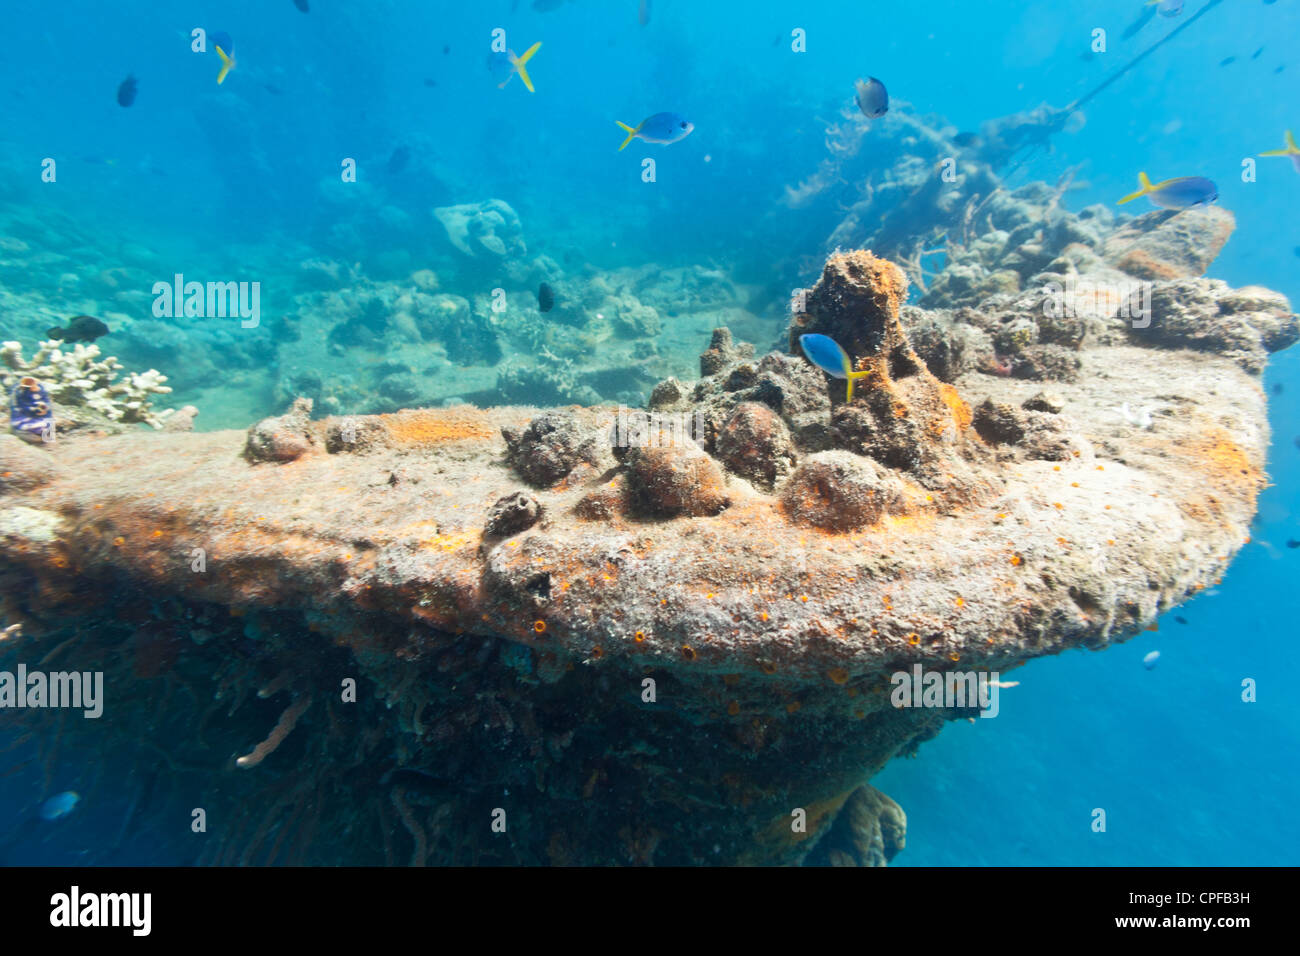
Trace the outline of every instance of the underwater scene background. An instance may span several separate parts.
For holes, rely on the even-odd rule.
[[[1101,91],[1041,143],[1000,156],[1006,189],[1045,182],[1069,211],[1116,203],[1146,170],[1152,178],[1209,176],[1237,225],[1207,275],[1300,298],[1300,177],[1286,159],[1260,159],[1256,176],[1243,180],[1243,160],[1284,146],[1284,130],[1300,128],[1300,5],[1294,0],[1188,1],[1177,16],[1162,16],[1139,1],[876,4],[766,0],[490,0],[469,4],[407,0],[64,3],[10,6],[0,84],[0,337],[34,351],[50,329],[84,313],[109,326],[95,344],[134,373],[157,368],[172,392],[153,394],[154,406],[198,408],[194,430],[241,429],[307,395],[320,415],[369,415],[432,405],[644,405],[661,379],[694,380],[715,327],[767,351],[790,325],[791,289],[813,286],[830,251],[855,247],[875,225],[849,221],[865,190],[888,190],[888,174],[934,158],[904,117],[981,147],[986,122],[1078,100],[1193,16],[1201,17]],[[1264,378],[1273,443],[1251,538],[1219,585],[1160,618],[1158,630],[1106,651],[1041,658],[1016,671],[998,720],[959,721],[872,780],[907,810],[909,841],[893,865],[1295,865],[1300,829],[1292,810],[1300,799],[1295,582],[1300,540],[1300,362],[1294,349],[1275,354]],[[19,743],[0,759],[0,859],[10,865],[194,863],[183,843],[118,836],[135,796],[74,753],[61,753],[50,782]],[[158,316],[154,286],[180,274],[191,280],[260,283],[260,318]],[[690,120],[691,134],[667,146],[625,139],[621,129],[663,110]],[[854,102],[854,81],[870,75],[888,85],[890,114],[867,122]],[[230,35],[236,65],[218,86],[218,56],[191,50],[193,28]],[[527,64],[532,94],[490,48],[498,27],[514,52],[543,43]],[[60,790],[80,793],[75,809],[46,821],[36,809]],[[1079,824],[1095,806],[1107,808],[1107,834]],[[943,253],[929,256],[919,277],[931,283],[946,265]],[[1259,680],[1258,703],[1240,703],[1242,678]],[[922,217],[914,228],[927,247],[944,241]],[[554,308],[538,310],[539,283],[554,291]],[[42,181],[46,157],[57,160],[57,180]],[[792,50],[792,30],[805,30],[806,50]]]

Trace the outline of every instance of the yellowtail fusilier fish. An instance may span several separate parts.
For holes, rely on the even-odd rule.
[[[854,382],[870,374],[870,370],[854,371],[851,358],[840,345],[828,336],[814,333],[800,335],[800,345],[809,361],[833,377],[847,380],[846,402],[852,402]]]
[[[1209,179],[1202,177],[1180,177],[1153,184],[1145,172],[1139,172],[1140,189],[1120,199],[1116,204],[1123,204],[1145,196],[1158,206],[1170,209],[1185,209],[1198,205],[1207,205],[1216,201],[1218,197],[1217,186]]]
[[[618,149],[623,150],[635,137],[649,143],[667,145],[677,142],[689,135],[694,129],[694,125],[679,114],[668,112],[661,112],[644,119],[636,128],[616,120],[616,124],[629,134]]]

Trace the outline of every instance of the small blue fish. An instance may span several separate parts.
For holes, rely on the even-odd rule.
[[[852,401],[854,381],[870,374],[870,370],[854,371],[852,360],[842,347],[830,337],[819,334],[812,333],[801,335],[799,340],[801,348],[810,362],[835,378],[847,379],[846,403]]]
[[[1289,157],[1297,173],[1300,173],[1300,145],[1297,144],[1292,132],[1288,129],[1285,134],[1286,148],[1278,150],[1267,151],[1259,154],[1263,157]]]
[[[639,138],[648,143],[668,145],[679,141],[689,135],[694,129],[694,125],[677,113],[664,112],[655,114],[645,119],[635,128],[621,122],[615,121],[628,135],[619,148],[621,152],[635,138]]]
[[[26,440],[35,442],[51,438],[54,434],[52,402],[47,388],[33,377],[23,377],[13,389],[10,399],[10,429]]]
[[[1217,186],[1210,180],[1203,177],[1180,177],[1152,184],[1145,172],[1139,172],[1140,190],[1124,197],[1116,204],[1123,204],[1146,195],[1155,205],[1169,209],[1186,209],[1194,206],[1212,203],[1218,199]]]
[[[39,809],[39,815],[43,820],[50,821],[56,820],[71,813],[81,798],[78,793],[71,791],[65,791],[46,800]]]
[[[529,92],[535,92],[535,88],[526,68],[528,62],[540,48],[542,44],[540,40],[527,49],[522,56],[516,56],[512,49],[504,53],[493,53],[489,55],[488,62],[489,70],[497,77],[503,77],[497,86],[502,89],[512,79],[514,75],[518,74]]]
[[[1169,18],[1177,17],[1182,13],[1184,5],[1184,0],[1149,0],[1147,6],[1156,6],[1157,11],[1161,16]]]
[[[1149,670],[1153,669],[1156,665],[1160,656],[1160,652],[1157,650],[1153,650],[1145,655],[1142,660],[1144,667]]]

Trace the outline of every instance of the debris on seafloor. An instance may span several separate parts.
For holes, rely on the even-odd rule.
[[[102,669],[114,705],[114,748],[146,747],[201,777],[212,817],[227,821],[202,852],[209,863],[787,863],[882,866],[905,845],[904,812],[867,782],[889,761],[979,710],[978,701],[909,708],[891,700],[891,675],[913,670],[999,677],[1031,658],[1125,641],[1220,577],[1249,534],[1270,435],[1259,375],[1269,353],[1296,341],[1297,321],[1280,295],[1185,276],[1155,281],[1145,321],[1134,321],[1120,295],[1053,312],[1036,286],[933,309],[905,306],[904,271],[864,250],[832,254],[789,329],[789,347],[760,356],[720,328],[702,357],[698,383],[660,382],[646,411],[467,407],[312,420],[308,400],[245,431],[72,437],[47,450],[8,441],[0,497],[0,617],[23,627],[4,647],[38,655],[75,638],[82,667]],[[798,352],[799,335],[831,336],[864,372],[852,394]],[[1114,409],[1173,409],[1136,428]],[[151,680],[178,693],[135,692]]]

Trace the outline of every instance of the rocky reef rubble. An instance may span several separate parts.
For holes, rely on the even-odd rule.
[[[1231,235],[1234,219],[1230,211],[1214,207],[1188,209],[1175,215],[1165,209],[1118,223],[1105,207],[1089,207],[1076,214],[1057,207],[1053,193],[1038,183],[1012,193],[994,195],[988,205],[988,229],[968,246],[952,249],[952,257],[916,306],[903,306],[900,317],[918,353],[938,378],[951,383],[969,371],[1051,383],[1079,381],[1089,345],[1122,343],[1202,350],[1234,359],[1247,371],[1258,375],[1270,355],[1300,339],[1300,326],[1285,296],[1259,287],[1233,288],[1202,275]]]
[[[964,238],[950,234],[943,250],[943,268],[927,287],[919,304],[928,307],[975,305],[993,295],[1021,292],[1061,276],[1093,275],[1094,280],[1165,280],[1202,275],[1227,242],[1236,224],[1231,212],[1215,205],[1181,211],[1159,210],[1134,218],[1116,216],[1109,208],[1097,204],[1072,213],[1061,205],[1062,192],[1036,182],[1011,192],[1000,187],[980,204],[977,224],[971,226]]]
[[[544,216],[531,223],[503,199],[461,190],[397,197],[370,183],[341,184],[333,177],[322,185],[316,225],[295,240],[281,235],[218,249],[188,265],[191,280],[256,280],[262,289],[259,324],[247,329],[235,318],[154,315],[156,282],[174,279],[175,265],[164,252],[125,240],[107,245],[75,218],[46,210],[38,216],[22,205],[0,208],[0,313],[8,324],[3,338],[32,344],[79,312],[101,317],[112,331],[98,346],[130,369],[160,369],[179,404],[198,405],[216,427],[242,427],[255,418],[282,410],[298,397],[312,397],[315,415],[376,414],[436,405],[644,403],[651,385],[668,375],[691,375],[702,336],[720,324],[756,339],[779,323],[780,306],[765,291],[736,279],[725,260],[667,266],[620,249],[594,262],[591,248],[547,227]],[[541,313],[537,294],[543,281],[555,292],[555,307]]]
[[[434,209],[434,215],[446,231],[448,239],[457,250],[472,258],[483,256],[496,257],[503,260],[508,256],[522,257],[527,250],[519,217],[508,204],[500,200],[490,200],[479,204],[464,204]]]
[[[594,464],[598,462],[599,442],[597,437],[581,427],[574,415],[561,412],[553,412],[534,418],[525,429],[503,428],[502,435],[507,447],[506,460],[524,480],[539,487],[549,487],[567,477],[580,462]]]
[[[667,374],[689,370],[698,347],[682,345],[726,320],[754,330],[761,323],[744,308],[751,294],[709,265],[663,268],[653,263],[610,270],[595,268],[576,253],[526,241],[521,219],[506,201],[491,199],[434,209],[447,241],[434,258],[438,268],[415,268],[405,278],[375,277],[360,269],[314,259],[304,261],[292,305],[275,331],[285,342],[273,392],[281,406],[300,396],[313,398],[316,414],[375,413],[440,404],[643,404],[651,386]],[[542,282],[552,290],[554,301],[543,314],[537,296]]]
[[[1124,641],[1219,577],[1248,536],[1270,436],[1256,369],[1265,352],[1294,340],[1295,320],[1279,296],[1186,277],[1164,280],[1144,329],[1111,310],[1047,316],[1033,289],[936,309],[903,306],[907,282],[900,268],[863,250],[831,255],[781,349],[761,356],[719,328],[701,358],[699,380],[663,379],[645,409],[462,407],[311,420],[306,402],[247,431],[75,438],[48,451],[50,470],[16,447],[0,449],[22,478],[0,484],[0,610],[24,635],[4,651],[38,657],[57,647],[80,668],[104,668],[120,747],[143,741],[191,774],[215,821],[202,853],[208,862],[614,863],[883,865],[905,845],[904,812],[867,783],[893,756],[911,753],[950,721],[978,714],[970,705],[898,706],[892,678],[917,666],[940,675],[1001,674],[1031,658]],[[802,358],[796,341],[809,330],[836,337],[862,372],[853,394]],[[149,680],[192,689],[165,697],[136,691]]]
[[[1300,338],[1300,325],[1286,296],[1255,285],[1232,290],[1223,280],[1199,279],[1178,279],[1152,285],[1149,323],[1135,323],[1127,330],[1131,338],[1168,348],[1192,349],[1228,356],[1252,374],[1262,374],[1270,354],[1289,347]]]
[[[313,404],[311,398],[298,398],[284,415],[265,419],[250,427],[244,453],[250,461],[263,461],[286,462],[295,460],[311,450],[316,441],[310,423]]]
[[[1134,311],[1149,318],[1149,296],[1160,299],[1163,283],[1201,278],[1229,239],[1236,223],[1232,213],[1218,206],[1153,211],[1134,217],[1097,204],[1072,212],[1063,201],[1074,184],[1074,171],[1065,172],[1055,185],[1035,181],[1014,189],[1004,177],[1013,157],[1025,157],[1045,136],[1062,131],[1067,114],[1047,106],[984,123],[980,131],[960,133],[941,117],[918,115],[904,105],[872,125],[863,123],[850,106],[826,132],[827,155],[813,174],[787,190],[785,205],[796,212],[792,230],[802,221],[815,228],[830,218],[838,222],[821,244],[826,253],[843,248],[868,248],[903,267],[923,309],[938,311],[972,309],[979,317],[958,313],[955,326],[937,332],[903,315],[914,345],[940,379],[951,382],[967,356],[990,372],[1046,381],[1070,380],[1078,373],[1076,344],[1089,329],[1089,320],[1112,318],[1136,292],[1144,297]],[[1282,325],[1273,343],[1290,336],[1289,307],[1273,303]],[[1256,368],[1274,345],[1264,345],[1242,359]],[[1176,284],[1164,298],[1185,301],[1190,287]],[[1015,325],[994,320],[997,313],[1019,319]],[[1046,322],[1054,304],[1057,322]]]

